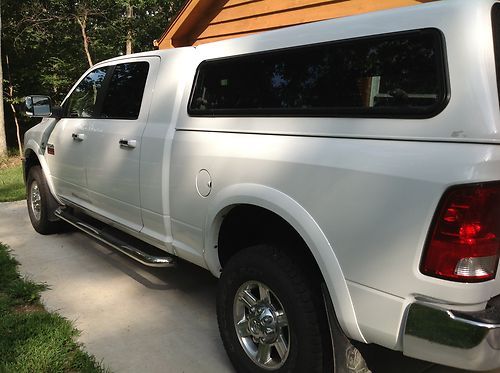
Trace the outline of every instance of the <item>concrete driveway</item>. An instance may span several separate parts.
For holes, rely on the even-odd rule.
[[[0,203],[0,241],[9,245],[22,265],[21,271],[37,282],[46,282],[51,288],[43,294],[43,302],[49,310],[55,310],[75,323],[82,332],[80,339],[88,350],[115,372],[164,372],[169,373],[234,372],[224,350],[218,333],[215,312],[215,295],[217,282],[209,272],[182,261],[176,268],[156,269],[143,266],[97,242],[84,234],[73,231],[50,236],[40,236],[31,228],[24,201],[11,203]],[[466,371],[438,366],[404,357],[399,353],[376,347],[369,347],[366,352],[367,359],[374,373],[418,373],[457,373]]]

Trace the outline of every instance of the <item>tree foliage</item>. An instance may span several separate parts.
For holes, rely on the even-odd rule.
[[[159,38],[185,0],[2,0],[1,10],[2,24],[2,37],[1,50],[3,71],[9,71],[9,76],[4,76],[4,92],[7,86],[13,90],[5,95],[9,101],[5,107],[7,132],[11,134],[15,131],[14,119],[10,103],[18,103],[21,97],[31,94],[46,94],[51,96],[55,102],[60,102],[80,75],[93,64],[102,60],[126,53],[127,38],[134,53],[153,49],[153,40]],[[21,125],[23,132],[32,124],[28,118],[21,118]],[[10,63],[7,67],[7,56]]]

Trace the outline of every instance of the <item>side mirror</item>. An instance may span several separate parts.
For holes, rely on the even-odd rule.
[[[62,109],[58,106],[52,106],[50,97],[41,95],[33,95],[25,97],[25,112],[27,116],[32,117],[42,118],[53,117],[60,118],[62,115]]]

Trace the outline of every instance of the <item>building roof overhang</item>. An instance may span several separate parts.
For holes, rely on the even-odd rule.
[[[217,5],[220,3],[224,3],[227,1],[215,0],[187,0],[183,7],[174,19],[158,41],[159,48],[166,48],[179,47],[189,45],[192,43],[192,35],[196,33],[196,29],[200,29],[200,33],[204,24],[200,23],[200,19],[206,19],[208,14],[212,13],[214,9],[218,9]]]

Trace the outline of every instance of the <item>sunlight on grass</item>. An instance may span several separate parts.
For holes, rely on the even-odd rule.
[[[0,202],[18,201],[19,200],[25,199],[25,188],[22,173],[22,167],[20,157],[10,157],[1,159],[0,160]]]

